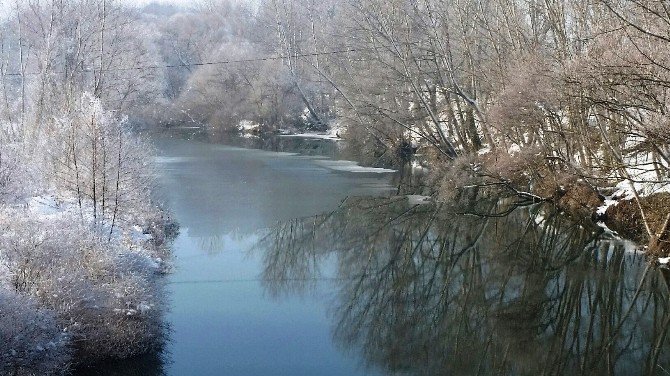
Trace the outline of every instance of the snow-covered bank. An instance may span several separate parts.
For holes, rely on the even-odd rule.
[[[279,137],[294,138],[321,139],[325,140],[342,141],[342,137],[346,132],[346,127],[335,123],[331,124],[327,131],[321,132],[297,132],[286,129],[279,129]]]
[[[124,227],[109,239],[81,222],[73,206],[67,205],[61,210],[49,214],[29,209],[6,209],[0,212],[0,226],[4,230],[0,240],[0,257],[6,269],[0,282],[0,315],[0,374],[9,369],[23,369],[28,373],[45,374],[60,373],[73,363],[88,363],[107,358],[123,358],[147,351],[160,345],[162,337],[163,298],[161,276],[165,270],[168,251],[161,239],[165,233],[142,237],[135,229]],[[11,336],[16,329],[16,320],[25,319],[36,312],[43,318],[41,325],[31,328],[31,334]],[[144,224],[149,233],[149,227],[166,226],[158,217],[155,222]],[[25,300],[28,304],[12,307],[14,301]],[[15,318],[8,321],[6,311],[11,311]],[[48,363],[42,363],[43,358],[52,360]],[[60,333],[57,337],[48,333]]]
[[[433,202],[431,197],[430,196],[418,195],[407,195],[408,204],[411,206],[418,205],[425,205],[429,204]]]
[[[357,173],[392,173],[396,172],[396,170],[385,168],[367,167],[361,166],[358,162],[343,160],[330,160],[326,159],[324,160],[316,160],[315,163],[329,169],[337,171]]]
[[[7,205],[0,210],[0,332],[0,374],[21,370],[18,374],[62,374],[73,364],[85,364],[108,358],[122,358],[145,352],[160,346],[163,340],[163,324],[164,300],[161,276],[169,269],[169,249],[167,245],[172,225],[159,210],[138,219],[134,226],[130,222],[100,231],[81,221],[80,210],[75,201],[58,199],[52,195],[29,198],[26,204]]]
[[[309,133],[287,134],[280,134],[279,137],[294,138],[298,138],[319,139],[339,141],[343,140],[339,135],[331,133],[315,133],[307,132]]]
[[[85,94],[78,109],[57,119],[49,135],[35,144],[0,144],[0,322],[0,375],[49,375],[66,373],[71,367],[112,358],[123,359],[161,346],[164,332],[163,318],[164,304],[162,275],[169,270],[170,256],[169,241],[176,228],[162,209],[151,201],[153,181],[151,148],[126,129],[123,122],[102,109],[98,100]]]

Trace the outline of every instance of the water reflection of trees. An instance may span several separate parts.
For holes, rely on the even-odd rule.
[[[69,376],[166,376],[165,368],[169,363],[162,349],[151,353],[124,360],[114,360],[101,363],[88,368],[84,367],[76,370]]]
[[[606,238],[599,229],[588,226],[540,205],[519,208],[504,216],[453,214],[453,210],[428,206],[409,207],[403,199],[361,199],[347,201],[336,211],[327,215],[292,221],[279,226],[260,243],[264,253],[264,282],[268,290],[276,295],[304,290],[322,277],[334,277],[339,292],[333,312],[335,338],[345,348],[360,348],[367,363],[391,373],[424,374],[616,374],[663,373],[670,368],[666,335],[670,319],[667,285],[661,272],[648,269],[645,260],[628,249],[623,242]],[[493,214],[507,211],[504,204],[473,200],[461,211]],[[325,276],[320,269],[325,260],[337,260],[336,276]]]

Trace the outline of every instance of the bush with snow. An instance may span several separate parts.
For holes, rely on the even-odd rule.
[[[150,194],[153,183],[150,148],[127,130],[124,122],[103,109],[99,99],[84,94],[77,108],[64,113],[46,130],[49,136],[36,138],[33,145],[0,143],[0,374],[59,374],[67,371],[70,364],[88,363],[110,358],[125,358],[152,350],[161,345],[163,340],[163,284],[161,276],[167,269],[169,257],[168,241],[175,232],[161,209],[152,202]]]
[[[55,313],[50,310],[42,308],[31,298],[0,286],[0,375],[50,375],[61,374],[66,370],[71,358],[71,350],[68,345],[70,337],[67,332],[60,329]]]
[[[61,329],[70,335],[74,348],[82,359],[89,361],[101,358],[114,357],[122,358],[144,352],[160,345],[162,329],[162,290],[160,280],[160,265],[157,254],[138,246],[130,247],[117,237],[109,241],[82,225],[77,225],[77,218],[65,216],[61,218],[31,218],[17,219],[17,215],[11,215],[0,221],[3,234],[0,238],[0,247],[6,268],[3,278],[15,294],[35,300],[39,306],[52,312],[58,320]]]
[[[34,160],[25,157],[20,144],[0,144],[0,204],[7,203],[14,203],[21,198],[39,190],[40,181],[40,177],[34,165]]]

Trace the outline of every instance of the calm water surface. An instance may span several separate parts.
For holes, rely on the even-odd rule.
[[[331,325],[327,313],[335,291],[332,281],[325,279],[314,283],[314,289],[304,294],[276,298],[269,293],[263,278],[263,249],[258,248],[259,241],[278,223],[334,210],[347,196],[386,195],[392,190],[388,173],[348,173],[324,167],[320,158],[172,138],[162,138],[156,141],[163,193],[167,203],[181,225],[181,233],[174,244],[176,269],[170,287],[172,309],[167,318],[172,330],[167,352],[170,362],[164,367],[169,375],[361,375],[378,373],[361,367],[362,361],[358,354],[339,348],[331,338]],[[336,269],[333,261],[328,259],[321,266],[325,272]]]
[[[166,351],[138,359],[106,373],[118,375],[449,375],[670,374],[668,336],[670,305],[666,272],[650,267],[632,244],[617,239],[600,228],[556,212],[548,205],[521,205],[510,200],[486,200],[473,193],[448,204],[418,205],[404,196],[395,196],[398,174],[341,171],[322,157],[341,153],[333,143],[278,140],[245,140],[246,148],[177,137],[157,137],[162,196],[182,226],[175,244],[175,273],[169,276],[171,310],[166,318],[171,328]]]

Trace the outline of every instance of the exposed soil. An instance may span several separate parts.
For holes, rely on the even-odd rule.
[[[653,243],[648,234],[644,225],[643,219],[637,204],[635,200],[623,200],[616,205],[610,206],[606,212],[605,222],[609,228],[617,232],[622,236],[644,244]],[[645,212],[652,231],[656,234],[660,234],[670,211],[670,193],[660,193],[647,197],[642,197],[640,203]],[[665,255],[670,254],[670,244],[667,232],[654,244],[650,244],[650,250],[655,254]]]

